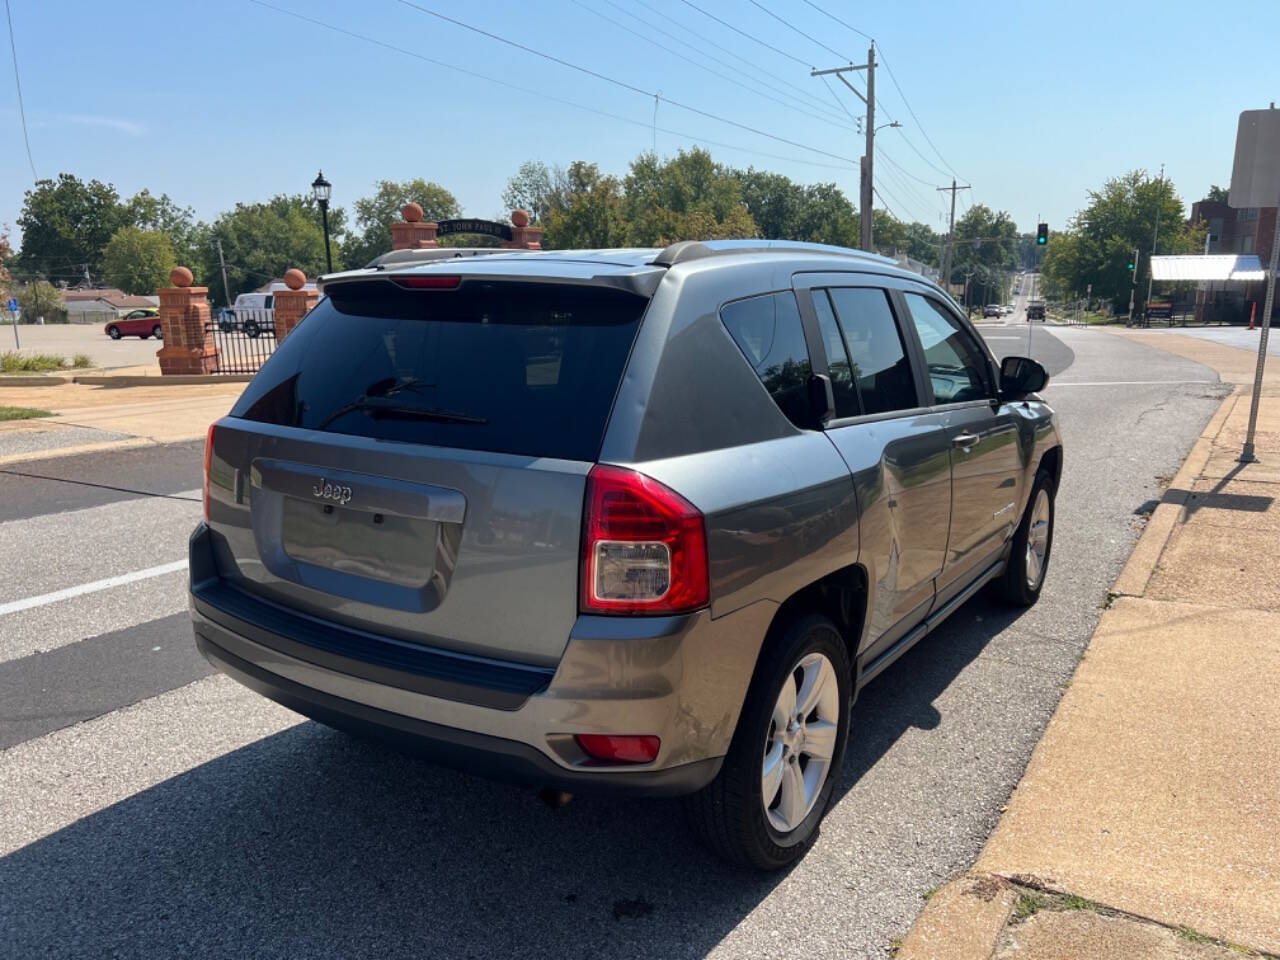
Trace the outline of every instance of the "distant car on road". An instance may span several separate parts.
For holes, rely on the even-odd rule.
[[[1028,302],[1026,310],[1028,321],[1036,320],[1045,321],[1046,317],[1046,310],[1044,301],[1034,300]]]
[[[1000,305],[992,304],[987,304],[983,310],[983,318],[999,317],[1004,314]]]
[[[112,340],[118,340],[125,336],[137,336],[144,340],[153,335],[157,340],[163,340],[163,332],[158,316],[158,308],[140,308],[130,312],[123,317],[106,324],[104,331]]]

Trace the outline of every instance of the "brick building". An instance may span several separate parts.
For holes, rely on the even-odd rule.
[[[1259,257],[1264,269],[1268,263],[1272,246],[1276,238],[1277,208],[1234,208],[1223,202],[1205,199],[1192,203],[1189,223],[1206,222],[1208,229],[1208,241],[1205,252],[1209,254],[1253,255]],[[1253,302],[1257,301],[1260,314],[1265,288],[1264,282],[1244,284],[1210,285],[1201,298],[1207,308],[1203,315],[1206,320],[1246,321]]]

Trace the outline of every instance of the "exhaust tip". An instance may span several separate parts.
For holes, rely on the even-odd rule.
[[[552,788],[542,788],[537,794],[539,799],[547,806],[552,809],[559,809],[565,807],[572,801],[573,797],[571,793],[565,791]]]

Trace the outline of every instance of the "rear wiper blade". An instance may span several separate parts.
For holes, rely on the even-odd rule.
[[[321,422],[316,429],[322,429],[340,417],[355,411],[364,411],[374,416],[399,417],[411,419],[419,419],[442,423],[481,425],[488,423],[488,419],[442,409],[416,406],[388,401],[378,396],[365,396],[338,408]]]

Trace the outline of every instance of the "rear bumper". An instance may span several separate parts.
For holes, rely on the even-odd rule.
[[[223,602],[236,589],[210,590],[218,574],[212,569],[208,530],[201,525],[191,539],[192,615],[198,649],[213,665],[241,683],[283,705],[329,725],[383,738],[439,762],[478,775],[576,792],[673,795],[695,792],[714,778],[728,749],[763,637],[776,607],[767,601],[713,620],[707,610],[681,617],[635,618],[579,617],[558,667],[521,692],[511,690],[520,677],[483,663],[478,673],[440,675],[428,657],[372,663],[366,654],[334,647],[333,638],[283,618],[260,618],[252,601],[239,607]],[[578,733],[654,734],[661,738],[662,748],[653,764],[599,767],[580,751],[572,736]]]

